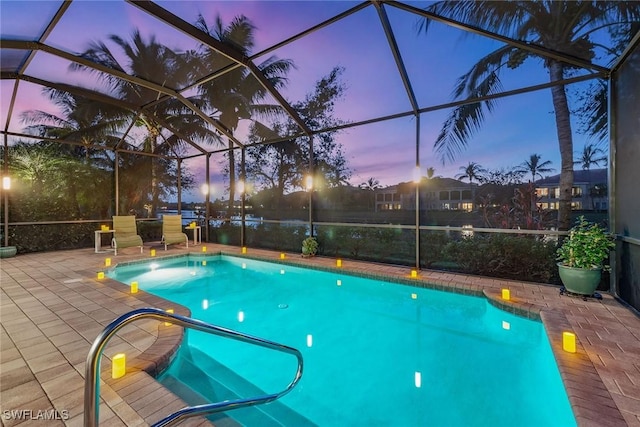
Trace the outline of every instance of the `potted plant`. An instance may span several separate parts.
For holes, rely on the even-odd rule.
[[[609,233],[600,225],[587,221],[584,216],[580,216],[576,225],[570,229],[570,233],[557,252],[557,257],[560,277],[565,289],[569,292],[584,295],[593,295],[601,279],[601,273],[610,269],[608,263],[609,253],[615,246],[613,234]]]
[[[302,256],[304,257],[308,257],[315,256],[317,252],[318,248],[318,243],[315,237],[308,237],[302,241]]]

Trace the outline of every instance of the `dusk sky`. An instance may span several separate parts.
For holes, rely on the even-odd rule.
[[[299,101],[312,91],[316,81],[326,75],[337,65],[345,68],[343,80],[348,90],[336,107],[335,117],[348,123],[409,111],[411,107],[374,7],[370,5],[359,12],[268,54],[292,60],[297,67],[289,74],[289,85],[280,92],[292,103]],[[420,161],[423,172],[434,166],[437,175],[452,177],[460,172],[462,166],[474,161],[489,169],[515,167],[537,152],[559,170],[560,162],[550,89],[501,99],[495,112],[488,116],[484,126],[454,163],[443,165],[433,152],[432,147],[448,111],[442,110],[421,116]],[[451,101],[451,92],[458,77],[464,73],[480,58],[500,46],[499,42],[467,34],[435,22],[427,35],[417,32],[419,17],[390,6],[385,6],[420,107],[442,104]],[[225,24],[243,13],[256,26],[256,53],[354,6],[357,2],[323,1],[163,1],[157,3],[192,24],[200,12],[210,24],[218,13]],[[83,52],[90,41],[106,41],[109,34],[117,34],[128,40],[135,27],[146,37],[155,36],[159,42],[178,50],[195,48],[195,42],[128,3],[115,1],[74,1],[45,43],[72,53]],[[415,162],[415,119],[410,117],[344,130],[338,137],[352,171],[351,184],[357,185],[371,177],[378,179],[383,186],[410,180]],[[22,38],[39,34],[60,5],[58,1],[30,2],[0,1],[2,38]],[[53,81],[74,83],[80,81],[87,87],[98,88],[96,83],[68,70],[68,61],[38,52],[25,74]],[[541,60],[531,59],[516,70],[505,69],[501,75],[504,91],[548,82],[548,74]],[[17,118],[20,112],[31,109],[57,112],[42,96],[40,86],[22,82],[19,87],[17,102],[9,130],[19,133],[23,126]],[[5,129],[13,81],[3,80],[1,84],[1,121]],[[204,182],[204,157],[186,162],[198,184]],[[222,197],[223,183],[219,179],[220,161],[212,162],[213,198]],[[579,152],[587,140],[574,122],[574,151]],[[588,82],[569,86],[568,91],[571,96],[588,86]],[[185,195],[184,200],[202,200],[197,188],[194,195]],[[429,3],[413,1],[408,3],[422,8]],[[597,58],[599,64],[606,65],[609,58]],[[245,139],[243,126],[238,136],[241,142]],[[267,56],[254,60],[259,64]],[[581,70],[576,75],[587,74]]]

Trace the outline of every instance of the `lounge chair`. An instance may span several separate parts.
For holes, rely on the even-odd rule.
[[[117,255],[118,249],[129,247],[140,247],[140,252],[143,253],[143,242],[141,237],[137,233],[137,228],[135,216],[131,215],[126,216],[113,216],[113,223],[114,233],[112,241],[112,245],[114,249],[114,254]]]
[[[167,250],[167,246],[171,244],[185,243],[188,249],[188,236],[183,232],[182,227],[182,215],[163,215],[163,220],[162,243],[164,243],[165,251]]]

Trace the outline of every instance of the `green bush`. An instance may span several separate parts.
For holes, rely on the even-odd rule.
[[[476,236],[447,243],[443,250],[444,261],[453,262],[460,266],[462,272],[470,274],[535,282],[559,284],[555,255],[557,244],[553,242],[546,242],[538,237],[524,235],[476,234]]]

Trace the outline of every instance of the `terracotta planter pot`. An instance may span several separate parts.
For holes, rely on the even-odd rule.
[[[561,280],[567,291],[578,294],[585,295],[593,295],[599,284],[601,279],[602,269],[588,269],[569,267],[558,262],[559,273]]]

